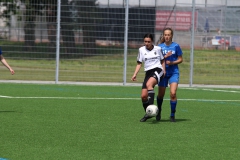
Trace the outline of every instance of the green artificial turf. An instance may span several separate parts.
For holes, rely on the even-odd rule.
[[[170,109],[169,104],[169,90],[167,89],[166,96],[163,104],[162,119],[159,123],[153,118],[143,123],[139,122],[144,114],[140,98],[141,86],[95,86],[73,85],[19,84],[1,83],[0,96],[1,105],[0,106],[1,127],[0,132],[0,158],[6,158],[10,160],[58,160],[62,159],[73,160],[79,160],[132,159],[136,160],[145,159],[156,159],[167,160],[176,159],[180,160],[193,159],[209,159],[214,160],[225,159],[229,160],[238,159],[240,155],[239,149],[240,133],[239,123],[240,101],[240,89],[178,88],[178,102],[176,116],[176,123],[171,123],[169,120]],[[155,91],[157,94],[157,86]]]

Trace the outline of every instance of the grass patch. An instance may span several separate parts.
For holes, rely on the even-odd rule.
[[[182,160],[189,159],[238,159],[240,155],[238,151],[240,147],[235,143],[239,141],[239,134],[240,130],[238,127],[240,104],[239,97],[240,89],[221,89],[179,88],[178,93],[178,103],[176,115],[177,123],[170,123],[169,120],[170,109],[169,104],[169,89],[166,93],[166,98],[163,104],[162,119],[159,123],[153,118],[144,123],[138,122],[144,113],[141,105],[140,96],[141,87],[101,86],[55,85],[11,84],[3,83],[0,91],[1,105],[0,109],[1,119],[0,142],[1,140],[1,157],[7,158],[12,160],[39,159],[119,159],[178,159]]]
[[[84,55],[80,56],[74,55],[66,58],[60,57],[59,68],[59,81],[70,81],[93,82],[123,82],[124,58],[123,48],[113,47],[98,47],[98,55],[90,56]],[[239,72],[240,68],[239,59],[240,61],[240,56],[239,52],[235,51],[207,50],[195,50],[194,53],[193,78],[193,83],[196,84],[229,85],[240,85],[240,74]],[[20,43],[18,44],[6,44],[2,47],[8,47],[7,52],[3,54],[7,59],[9,63],[16,71],[16,75],[12,76],[9,73],[4,67],[0,67],[1,73],[1,79],[6,80],[10,79],[13,80],[30,80],[55,81],[55,76],[56,66],[55,53],[51,53],[48,56],[48,52],[42,51],[47,48],[46,44],[38,44],[37,51],[35,52],[28,52],[14,51],[14,46],[19,49]],[[190,74],[190,50],[183,50],[183,63],[179,65],[180,71],[180,83],[185,84],[189,84]],[[135,69],[138,50],[129,48],[127,59],[127,83],[131,83],[130,79]],[[143,67],[138,76],[138,82],[141,83],[144,77]],[[80,55],[83,53],[82,52],[76,53]],[[78,46],[80,50],[83,46]],[[13,50],[12,48],[8,46],[13,46]]]

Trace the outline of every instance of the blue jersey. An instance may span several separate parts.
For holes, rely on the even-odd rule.
[[[172,51],[172,55],[166,58],[165,60],[174,61],[176,61],[178,58],[178,56],[182,56],[183,53],[180,47],[177,43],[173,42],[171,44],[167,46],[165,43],[162,43],[158,45],[162,48],[163,55],[165,56],[168,52]],[[169,75],[175,74],[175,73],[179,74],[179,72],[178,65],[168,65],[166,64],[166,73],[167,77]]]
[[[0,55],[2,55],[2,51],[0,46]]]

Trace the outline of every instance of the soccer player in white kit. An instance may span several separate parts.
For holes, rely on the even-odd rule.
[[[145,45],[139,48],[139,51],[137,59],[137,65],[134,73],[131,79],[132,81],[136,81],[136,78],[139,71],[142,65],[143,62],[144,64],[145,77],[142,86],[141,98],[143,107],[145,112],[148,105],[150,105],[154,103],[154,94],[155,96],[154,89],[155,85],[164,77],[165,73],[165,62],[161,48],[161,47],[153,45],[153,35],[151,34],[145,34],[144,37],[144,43]],[[152,117],[150,117],[145,114],[143,118],[139,122],[143,122]]]

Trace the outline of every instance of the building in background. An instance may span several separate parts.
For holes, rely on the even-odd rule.
[[[151,7],[170,6],[174,6],[175,4],[178,6],[186,6],[188,7],[192,5],[192,0],[169,0],[165,1],[161,0],[129,0],[129,3],[130,7],[138,6]],[[227,6],[240,6],[240,1],[238,0],[195,0],[196,7],[215,6],[219,5],[220,6],[226,5]],[[98,0],[98,4],[101,6],[110,6],[108,5],[115,6],[123,6],[125,2],[125,0],[117,0],[119,1],[113,0]]]

